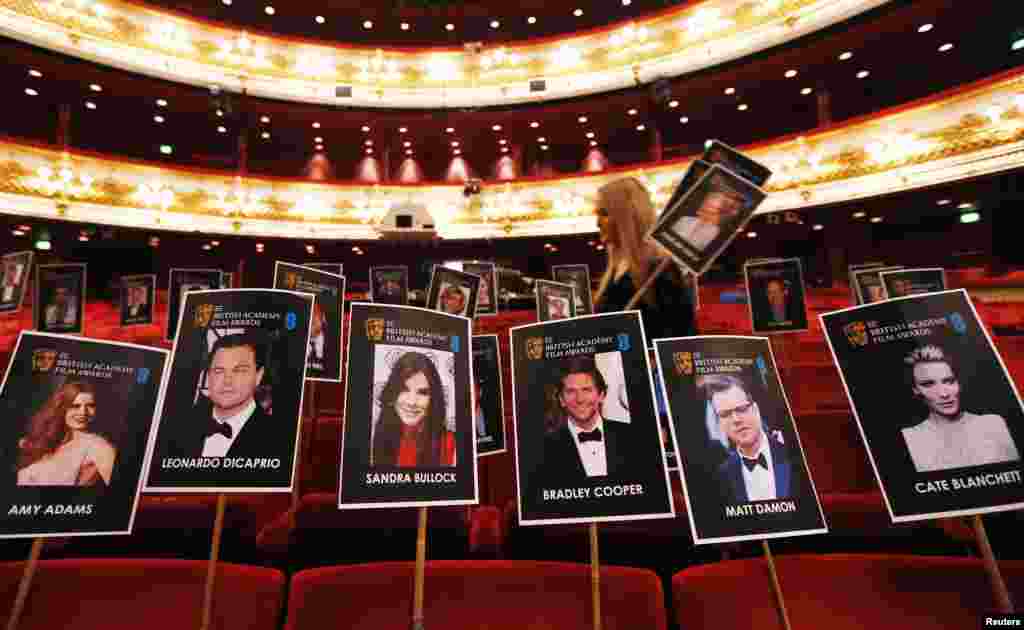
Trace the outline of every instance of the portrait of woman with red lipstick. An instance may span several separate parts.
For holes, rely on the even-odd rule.
[[[455,434],[448,430],[446,399],[442,381],[434,362],[423,353],[411,351],[405,353],[394,363],[387,381],[379,396],[380,414],[372,439],[372,466],[392,466],[407,468],[455,466]]]

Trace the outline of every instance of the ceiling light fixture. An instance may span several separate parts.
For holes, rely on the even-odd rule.
[[[936,204],[940,206],[947,205],[951,203],[951,199],[939,199],[941,200],[937,200]]]
[[[747,237],[750,238],[756,238],[757,236],[757,232],[754,232],[750,231],[752,232],[747,232]]]
[[[314,138],[314,142],[318,144],[324,143],[323,142],[323,138],[319,136],[318,136]]]
[[[981,217],[980,213],[976,212],[968,212],[960,215],[959,219],[960,223],[965,224],[975,223],[979,221]]]
[[[538,128],[539,128],[540,124],[538,121],[533,121],[530,123],[530,127],[535,129]]]
[[[222,109],[217,109],[215,112],[216,116],[219,117],[223,117],[224,113]]]
[[[404,127],[399,127],[398,131],[403,134],[407,132],[408,131],[407,127],[406,127],[402,126]]]
[[[632,2],[632,0],[622,0],[622,5],[625,6],[630,6]]]
[[[548,151],[549,147],[549,146],[545,144],[540,147],[542,151]]]
[[[264,10],[266,14],[271,16],[275,14],[276,12],[275,8],[273,6],[267,5]]]
[[[502,126],[497,124],[493,125],[492,126],[492,130],[497,132],[502,130]]]
[[[724,90],[725,95],[731,95],[735,94],[736,90],[734,87],[729,87]]]
[[[809,87],[806,87],[801,89],[801,94],[803,95],[807,95],[811,94],[813,90]]]
[[[794,69],[790,69],[785,72],[784,76],[787,78],[792,78],[797,76],[798,72],[798,71]]]
[[[965,210],[973,209],[974,208],[974,204],[969,202],[965,202],[958,205],[958,209]]]
[[[857,219],[862,218],[866,216],[866,212],[862,211],[857,211],[852,214],[852,217]]]
[[[1018,51],[1024,49],[1024,37],[1021,37],[1012,42],[1011,46],[1011,50]]]
[[[320,152],[324,151],[324,146],[322,145],[316,145],[315,150],[316,148],[316,151]]]
[[[31,77],[36,78],[41,78],[43,74],[39,71],[35,69],[29,69],[28,73]]]
[[[576,17],[580,17],[582,16],[584,12],[581,8],[577,8],[573,11],[573,15]]]
[[[368,139],[363,143],[367,146],[371,146],[373,145],[373,141],[372,139]]]
[[[313,122],[312,124],[312,128],[317,129],[321,128],[321,123],[319,122]]]
[[[955,46],[951,43],[946,43],[942,45],[938,48],[939,53],[940,52],[947,52],[953,48]]]
[[[102,87],[98,84],[94,83],[89,85],[90,89],[91,90],[95,92],[102,92]]]
[[[411,141],[405,141],[404,143],[403,141],[403,146],[407,148],[410,147],[411,147]]]
[[[883,218],[879,216],[875,216],[870,219],[871,224],[872,223],[879,223],[883,221]]]
[[[740,111],[745,111],[749,108],[747,104],[740,103],[736,108]]]
[[[460,149],[457,148],[453,150],[453,154],[456,155],[461,155],[461,149]]]
[[[368,133],[372,130],[371,129],[369,126],[365,125],[361,127],[361,131],[363,131],[364,133]]]
[[[821,224],[814,224],[811,228],[815,231],[820,231],[824,229],[824,226]]]
[[[500,27],[500,22],[497,20],[493,20],[490,22],[490,26],[492,29],[496,29]]]
[[[634,108],[632,108],[627,111],[627,113],[628,115],[633,116],[637,114],[638,112],[638,110]]]
[[[591,131],[590,131],[586,133],[586,137],[592,139],[595,137],[595,133]]]
[[[678,107],[679,103],[679,101],[674,99],[668,102],[669,109],[670,108],[674,108]]]
[[[505,145],[507,144],[507,140],[505,139],[500,139],[499,142],[500,145]]]
[[[321,15],[317,15],[314,19],[317,24],[324,24],[326,20],[325,21],[325,17]]]
[[[154,122],[159,123],[163,123],[165,120],[163,116],[159,115],[155,115],[153,118]]]
[[[218,126],[217,129],[218,133],[226,133],[227,130],[226,127],[222,126]]]
[[[262,139],[266,140],[270,138],[270,133],[265,131],[261,133],[261,135]]]
[[[585,116],[582,116],[578,117],[578,122],[582,124],[584,124],[588,122],[588,118]]]
[[[263,124],[268,124],[270,121],[270,117],[265,115],[260,117],[260,122]]]
[[[863,79],[869,76],[870,72],[866,70],[862,70],[857,73],[856,77],[859,79]]]
[[[537,20],[538,19],[534,16],[530,16],[527,18],[527,22],[530,24],[535,24]]]
[[[156,105],[160,107],[165,107],[169,104],[168,103],[165,99],[161,98],[160,98],[156,100]]]
[[[159,147],[160,153],[164,155],[171,155],[173,152],[173,147],[170,145],[164,144]]]
[[[372,29],[373,27],[373,22],[370,20],[365,20],[363,23],[363,28],[366,29]]]
[[[402,22],[400,25],[400,29],[404,31],[408,31],[410,28],[410,24],[406,22]]]
[[[590,142],[590,146],[592,147],[596,147],[598,144],[599,143],[595,140],[591,140]]]
[[[925,33],[933,29],[934,25],[930,23],[925,23],[927,24],[922,24],[918,29],[919,34],[920,33]]]
[[[447,131],[445,132],[450,134],[455,132],[455,129],[452,127],[448,127],[444,130]]]
[[[545,143],[546,141],[546,137],[538,137],[537,140],[540,143]]]
[[[445,25],[445,29],[450,32],[455,30],[455,26],[453,23],[446,23]]]
[[[636,130],[639,131],[643,131],[647,128],[646,127],[644,124],[640,124],[636,126]]]
[[[852,52],[848,51],[841,53],[838,57],[838,59],[842,61],[846,61],[852,58],[853,54]]]
[[[85,107],[90,110],[95,110],[97,107],[95,103],[91,101],[86,101],[85,103]]]

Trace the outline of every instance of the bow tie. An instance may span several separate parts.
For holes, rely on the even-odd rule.
[[[763,466],[768,471],[768,467],[765,455],[761,452],[756,459],[752,459],[741,456],[741,459],[749,472],[753,472],[756,466],[759,465]]]
[[[230,440],[232,438],[233,432],[231,425],[225,422],[220,422],[211,418],[206,434],[206,437],[210,437],[219,434]]]
[[[602,441],[602,435],[600,429],[595,429],[588,432],[580,432],[578,435],[578,439],[581,444],[590,441]]]

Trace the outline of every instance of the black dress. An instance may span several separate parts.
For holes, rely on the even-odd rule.
[[[653,305],[642,298],[634,309],[640,310],[648,343],[652,345],[653,339],[696,335],[694,308],[691,294],[692,288],[684,284],[681,273],[676,265],[671,264],[656,280],[653,288],[647,291],[655,296]],[[637,290],[628,271],[618,279],[609,283],[597,312],[608,313],[621,311],[632,298]],[[651,265],[652,272],[657,265],[658,260]]]

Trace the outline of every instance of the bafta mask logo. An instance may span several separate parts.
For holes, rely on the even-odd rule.
[[[963,335],[967,329],[967,325],[963,316],[957,312],[949,314],[949,321],[956,333]]]
[[[543,338],[535,337],[527,338],[526,343],[526,349],[528,358],[532,360],[538,360],[543,358],[544,354],[544,343]]]
[[[38,349],[33,352],[32,361],[33,371],[39,373],[47,373],[51,371],[55,365],[57,356],[57,351],[49,349]]]
[[[693,374],[693,358],[691,352],[675,352],[673,356],[676,372],[680,376]]]
[[[215,307],[211,304],[200,304],[195,308],[194,322],[195,328],[204,328],[208,326],[214,313]]]
[[[852,347],[865,347],[868,343],[868,337],[865,324],[859,321],[854,321],[844,326],[844,331],[846,334],[849,342]]]
[[[377,318],[373,318],[366,321],[366,331],[367,337],[370,341],[377,342],[382,341],[384,336],[385,320]]]
[[[298,274],[294,272],[286,272],[284,280],[285,288],[289,290],[293,290],[297,287],[298,281]]]

